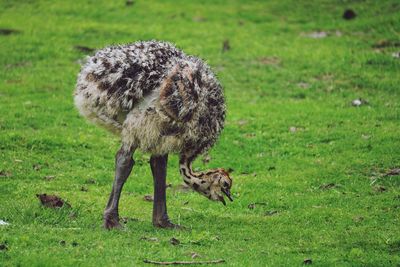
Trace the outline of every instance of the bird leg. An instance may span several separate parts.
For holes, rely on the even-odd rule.
[[[153,175],[154,187],[153,217],[152,220],[154,226],[162,228],[178,228],[179,226],[174,224],[170,222],[167,212],[166,201],[166,180],[167,168],[168,154],[159,156],[155,155],[151,155],[150,162],[151,170]]]
[[[104,212],[104,228],[109,229],[119,227],[121,227],[119,220],[118,206],[122,188],[125,182],[129,176],[134,165],[134,161],[132,157],[134,150],[132,149],[125,149],[122,147],[117,153],[115,159],[115,177],[111,192],[106,208]]]

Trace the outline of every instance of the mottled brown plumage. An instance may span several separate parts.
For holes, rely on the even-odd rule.
[[[191,164],[198,155],[208,150],[216,141],[224,125],[225,107],[222,89],[217,79],[208,66],[201,60],[195,57],[187,55],[167,42],[147,41],[120,46],[113,46],[97,51],[94,56],[88,58],[79,75],[75,93],[75,103],[81,114],[93,122],[102,126],[121,137],[122,141],[121,153],[117,155],[117,161],[122,158],[127,162],[136,149],[150,153],[159,160],[164,160],[156,157],[174,153],[180,153],[180,170],[185,182],[194,189],[210,199],[223,201],[222,193],[229,195],[231,180],[228,173],[221,169],[205,172],[194,173],[191,168]],[[120,166],[120,171],[128,168]],[[114,198],[112,193],[109,204]],[[118,178],[116,173],[116,180],[127,180]],[[153,165],[157,165],[156,159]]]

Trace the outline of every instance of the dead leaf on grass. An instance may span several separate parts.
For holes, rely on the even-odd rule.
[[[312,263],[312,259],[310,258],[306,259],[304,259],[303,264],[306,265],[311,265]]]
[[[180,244],[180,240],[177,239],[173,237],[170,239],[170,243],[175,246]]]
[[[394,52],[393,54],[392,52],[392,57],[399,59],[400,59],[400,52]]]
[[[0,177],[11,177],[12,176],[11,172],[6,171],[2,170],[1,172],[0,170]]]
[[[377,192],[381,193],[387,191],[387,188],[381,185],[378,185],[374,187],[374,191]]]
[[[389,47],[400,47],[400,41],[385,40],[381,40],[376,43],[372,45],[372,48],[381,49]]]
[[[385,176],[393,176],[400,175],[400,168],[392,168],[394,169],[390,169],[388,172],[383,175]]]
[[[354,19],[357,15],[354,10],[350,9],[346,9],[344,12],[342,17],[344,18],[342,19],[349,20]]]
[[[269,210],[271,211],[266,211],[265,214],[265,216],[272,216],[278,214],[278,211],[274,210]]]
[[[4,35],[19,34],[20,32],[20,31],[15,29],[5,28],[0,28],[0,35]]]
[[[60,208],[64,206],[64,205],[67,207],[71,207],[71,206],[59,197],[55,195],[39,194],[35,195],[38,197],[41,202],[42,205],[51,208]]]
[[[146,201],[151,202],[155,201],[154,200],[154,199],[152,195],[146,195],[142,198]]]

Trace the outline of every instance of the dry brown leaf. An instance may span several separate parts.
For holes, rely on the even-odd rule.
[[[347,20],[349,20],[353,19],[357,16],[354,10],[350,9],[346,9],[344,12],[342,17]]]
[[[51,208],[60,208],[64,206],[71,207],[71,206],[59,197],[55,195],[39,194],[35,195],[38,197],[41,202],[42,205]]]
[[[400,175],[400,168],[394,168],[390,170],[386,173],[385,172],[385,176],[393,176]]]
[[[154,200],[152,195],[144,195],[143,199],[146,201],[151,202],[155,201]]]
[[[12,176],[11,172],[6,171],[2,170],[1,172],[0,170],[0,177],[11,177]]]
[[[381,49],[389,47],[400,47],[400,41],[381,40],[376,43],[372,45],[372,47],[377,49]]]
[[[312,264],[312,259],[310,258],[306,259],[303,261],[304,266],[305,265],[309,265]]]
[[[170,243],[175,246],[180,244],[180,240],[177,239],[173,237],[170,239]]]
[[[0,35],[6,35],[17,34],[21,32],[18,30],[6,28],[0,28]]]

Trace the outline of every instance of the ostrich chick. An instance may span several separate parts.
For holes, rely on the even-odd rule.
[[[134,164],[133,155],[136,149],[151,154],[150,162],[154,183],[153,225],[157,227],[176,227],[168,218],[166,204],[166,173],[168,153],[179,153],[180,172],[185,183],[193,189],[211,200],[220,201],[225,205],[224,194],[232,201],[230,191],[232,181],[227,171],[221,168],[202,172],[193,172],[192,163],[198,155],[208,150],[215,142],[224,126],[225,110],[224,98],[221,86],[208,66],[198,58],[187,55],[167,42],[147,41],[124,45],[107,47],[96,52],[94,56],[89,57],[79,73],[74,98],[76,106],[82,115],[94,123],[102,126],[121,137],[122,145],[116,155],[115,166],[115,177],[112,189],[104,214],[104,227],[108,229],[120,226],[118,208],[122,187],[130,174]]]

